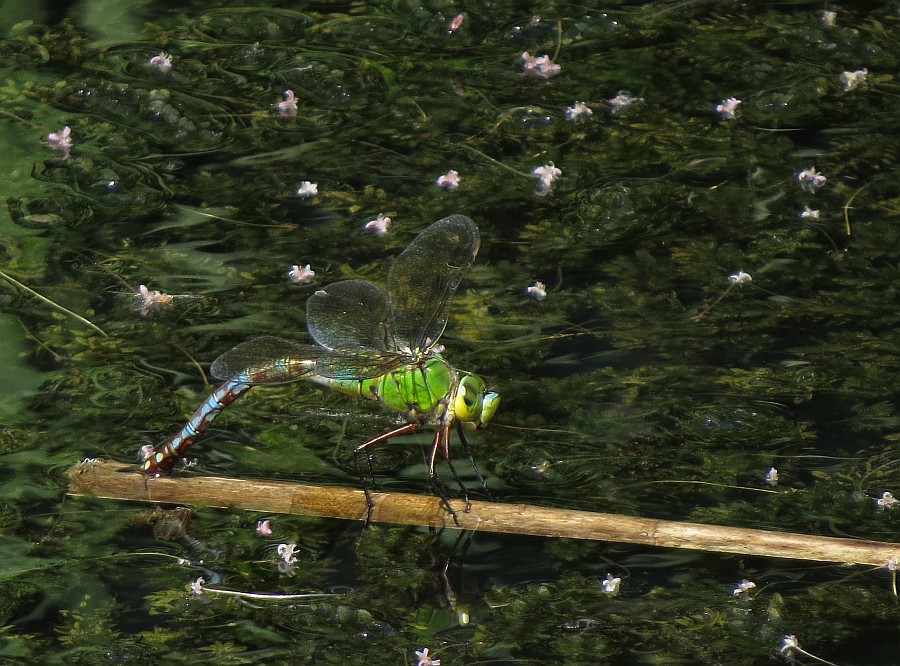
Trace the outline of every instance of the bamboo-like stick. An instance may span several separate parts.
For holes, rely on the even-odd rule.
[[[517,504],[472,501],[468,512],[462,500],[450,500],[458,518],[458,525],[436,497],[404,493],[373,492],[372,522],[388,523],[618,542],[726,553],[884,567],[900,563],[900,544],[681,522]],[[242,509],[266,513],[305,515],[362,521],[366,519],[367,506],[364,491],[336,486],[317,486],[286,482],[197,476],[148,478],[134,471],[134,467],[113,462],[88,461],[71,467],[69,494],[113,499]]]

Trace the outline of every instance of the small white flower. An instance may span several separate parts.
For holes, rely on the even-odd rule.
[[[799,649],[799,644],[795,635],[784,635],[781,640],[778,650],[783,656],[790,657],[793,651]]]
[[[379,213],[376,219],[366,222],[364,226],[364,229],[372,231],[378,235],[384,235],[386,234],[391,223],[391,218]]]
[[[877,506],[883,510],[891,510],[897,505],[898,501],[893,495],[890,491],[885,491],[879,499],[878,497],[875,501]]]
[[[283,94],[285,99],[276,105],[277,113],[282,116],[289,117],[297,116],[298,108],[298,104],[294,92],[288,88]]]
[[[174,296],[155,290],[149,290],[145,285],[141,284],[137,295],[140,300],[140,307],[141,305],[140,316],[146,316],[153,309],[158,306],[170,306],[174,301]]]
[[[778,469],[772,467],[765,473],[764,480],[768,485],[773,486],[777,485],[779,477]]]
[[[258,521],[256,528],[256,533],[261,536],[269,536],[274,532],[272,532],[270,520],[267,519]]]
[[[297,560],[295,553],[296,547],[296,543],[282,543],[277,546],[277,552],[282,563],[289,565],[293,565]]]
[[[733,97],[722,100],[720,104],[716,106],[716,112],[726,119],[734,119],[737,114],[738,107],[742,102],[741,100]]]
[[[565,108],[565,115],[567,120],[572,121],[576,120],[582,116],[592,116],[592,111],[584,102],[576,101],[573,106]]]
[[[900,570],[900,561],[898,561],[896,557],[892,556],[888,560],[885,564],[885,568],[890,571],[894,572]]]
[[[818,220],[820,217],[820,211],[809,208],[809,206],[804,206],[804,210],[800,212],[799,217],[802,219],[809,219]]]
[[[864,68],[864,69],[852,71],[845,71],[840,74],[840,79],[844,90],[847,91],[853,90],[861,84],[864,83],[868,74],[868,70]]]
[[[459,185],[460,176],[456,170],[451,169],[447,173],[440,176],[435,180],[435,184],[448,190],[455,190]]]
[[[161,53],[150,58],[148,62],[148,66],[158,69],[160,72],[167,73],[172,69],[172,62],[171,55],[162,51]]]
[[[196,596],[201,596],[203,593],[203,587],[207,581],[202,577],[200,577],[190,584],[190,591]]]
[[[71,137],[71,130],[69,126],[65,126],[59,133],[54,132],[50,133],[45,137],[49,148],[55,150],[60,151],[62,155],[61,159],[66,160],[69,156],[72,148],[74,147],[74,143]]]
[[[312,198],[318,195],[317,183],[313,183],[309,181],[302,181],[296,193],[296,195],[302,198]]]
[[[820,18],[824,26],[829,27],[834,27],[836,24],[836,16],[838,14],[834,11],[823,10],[820,14]]]
[[[794,174],[801,188],[806,191],[812,193],[824,186],[827,180],[827,178],[816,171],[814,166]]]
[[[546,289],[546,285],[540,281],[536,281],[534,284],[525,288],[525,292],[532,298],[538,301],[541,301],[545,299],[547,294]]]
[[[154,446],[148,444],[141,447],[138,452],[139,459],[142,461],[146,461],[154,454],[155,450]]]
[[[610,110],[611,114],[615,116],[619,115],[624,112],[630,107],[635,104],[643,101],[642,98],[632,96],[628,91],[620,91],[617,96],[609,100]]]
[[[608,573],[605,579],[600,581],[603,592],[612,596],[616,595],[620,591],[621,583],[621,578],[617,577],[613,577],[613,575]]]
[[[748,283],[752,281],[752,276],[742,270],[738,271],[738,272],[728,276],[727,280],[731,285],[738,284],[744,284]]]
[[[295,284],[306,284],[312,281],[315,277],[316,273],[310,267],[310,263],[301,268],[299,265],[293,265],[287,274],[290,281]]]
[[[440,666],[442,660],[429,657],[429,648],[425,647],[420,651],[414,651],[417,659],[417,666]]]
[[[563,172],[551,162],[545,165],[537,167],[532,170],[532,174],[539,179],[538,188],[536,193],[540,196],[545,196],[551,192],[556,182]]]
[[[756,583],[746,579],[741,580],[732,592],[733,596],[739,596],[744,593],[748,593],[752,589],[756,587]]]

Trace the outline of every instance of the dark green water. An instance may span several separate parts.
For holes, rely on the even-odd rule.
[[[471,216],[482,231],[482,250],[458,291],[443,342],[450,362],[481,374],[504,398],[492,426],[471,436],[476,459],[496,500],[809,534],[898,541],[898,512],[875,501],[900,487],[898,392],[900,15],[894,2],[855,3],[846,9],[817,2],[495,3],[405,2],[166,2],[89,0],[77,4],[2,2],[0,113],[5,210],[0,213],[0,271],[33,292],[0,276],[0,591],[0,661],[27,664],[414,664],[424,646],[443,663],[765,664],[778,662],[900,664],[900,609],[890,571],[564,540],[476,535],[466,546],[453,533],[205,509],[174,515],[127,503],[67,498],[65,471],[84,457],[136,462],[136,451],[173,433],[212,390],[209,362],[236,344],[264,334],[306,341],[305,298],[329,282],[356,277],[383,284],[389,263],[426,225],[453,212]],[[352,447],[396,422],[389,413],[307,385],[254,390],[220,417],[188,456],[198,463],[185,473],[283,479],[358,487]],[[383,489],[425,493],[424,434],[374,450],[375,473]],[[279,594],[335,593],[326,598],[276,601],[191,592],[189,585],[202,575],[212,589]],[[523,74],[522,52],[551,56],[562,70],[550,77]],[[140,315],[140,285],[183,297]],[[562,173],[544,197],[533,169],[553,163]],[[66,125],[74,144],[67,158],[44,141]],[[287,269],[309,263],[317,276],[307,285],[289,283]],[[289,88],[297,95],[298,115],[281,118],[275,108]],[[278,544],[296,543],[296,564],[279,568]],[[362,228],[381,213],[394,221],[384,237]],[[796,176],[812,167],[826,178],[817,189]],[[455,191],[434,184],[452,168],[461,176]],[[733,119],[715,109],[731,96],[742,100]],[[171,71],[149,67],[150,57],[171,53]],[[593,115],[565,119],[576,100],[586,103]],[[617,596],[603,592],[606,574],[623,579]],[[621,110],[610,102],[623,91],[640,100]],[[524,291],[540,279],[548,294],[539,302]],[[318,183],[317,197],[296,196],[302,181]],[[270,517],[273,535],[257,536],[255,526]],[[457,453],[473,497],[479,488]],[[778,648],[793,633],[803,650]],[[447,26],[462,11],[466,20],[452,35]],[[734,596],[742,578],[757,586]],[[728,282],[743,270],[753,281]]]

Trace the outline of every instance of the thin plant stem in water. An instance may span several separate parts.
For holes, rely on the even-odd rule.
[[[16,286],[56,309],[71,317],[72,317],[85,324],[105,337],[109,337],[102,329],[85,318],[60,305],[45,297],[39,293],[0,270],[0,276],[12,284]]]

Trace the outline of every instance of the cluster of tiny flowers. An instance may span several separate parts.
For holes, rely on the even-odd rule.
[[[750,590],[756,587],[756,583],[746,579],[742,579],[732,591],[733,596],[739,596],[746,593],[749,593]]]
[[[286,117],[292,117],[297,115],[298,109],[298,104],[294,92],[289,89],[284,91],[284,100],[276,104],[276,108],[278,115]]]
[[[845,71],[840,74],[840,78],[844,91],[851,91],[863,83],[864,83],[868,74],[868,70],[864,68],[864,69],[852,71]]]
[[[715,110],[725,119],[733,119],[737,116],[738,107],[742,102],[741,100],[733,97],[722,100],[721,103],[717,105]]]
[[[158,306],[168,306],[173,303],[174,297],[168,294],[155,290],[151,291],[145,285],[141,284],[137,295],[140,300],[141,309],[140,316],[147,316],[151,310]]]
[[[158,69],[161,73],[168,73],[172,68],[172,60],[170,54],[163,52],[150,58],[147,66]]]
[[[296,192],[296,196],[303,198],[312,198],[318,195],[318,188],[317,184],[309,181],[302,181]]]
[[[898,501],[893,495],[890,491],[885,491],[881,496],[875,500],[876,504],[880,509],[885,510],[891,510],[897,505]]]
[[[621,578],[615,577],[611,574],[607,574],[606,579],[599,581],[603,592],[611,596],[615,596],[619,593],[621,585]]]
[[[533,284],[525,288],[526,294],[535,300],[540,301],[544,300],[547,294],[545,285],[542,281],[537,281]]]
[[[565,116],[567,120],[572,121],[576,120],[581,117],[591,116],[593,112],[584,102],[576,101],[573,106],[565,108]]]
[[[316,273],[311,269],[310,264],[306,264],[305,266],[293,265],[287,274],[290,281],[295,284],[306,284],[312,281],[315,277]]]
[[[385,235],[392,221],[390,217],[388,217],[383,214],[379,214],[376,219],[365,222],[364,229],[373,231],[376,235]]]
[[[540,196],[545,196],[551,192],[556,182],[563,172],[551,162],[545,165],[537,167],[532,170],[532,174],[539,179],[538,188],[536,194]]]
[[[814,166],[794,174],[802,190],[813,193],[825,185],[827,178],[820,173],[816,171]]]
[[[617,116],[623,113],[633,105],[643,101],[643,98],[631,96],[627,91],[620,91],[617,96],[607,101],[610,106],[610,112],[613,116]]]
[[[524,66],[523,74],[536,76],[540,78],[547,79],[561,72],[561,66],[552,62],[551,58],[547,55],[537,56],[531,56],[527,51],[522,53],[520,57],[523,62]]]
[[[62,153],[61,159],[66,159],[69,157],[71,150],[75,145],[71,137],[71,130],[69,126],[65,126],[60,132],[49,133],[46,137],[47,144],[50,149],[56,150]]]
[[[460,176],[456,170],[451,169],[446,173],[436,178],[435,183],[438,186],[451,191],[456,189],[459,185]]]
[[[748,283],[752,281],[752,276],[742,270],[727,277],[728,283],[732,285],[738,284],[739,285]]]
[[[800,212],[799,217],[802,219],[807,219],[818,220],[820,217],[820,211],[811,209],[807,206],[805,206],[803,211]]]

